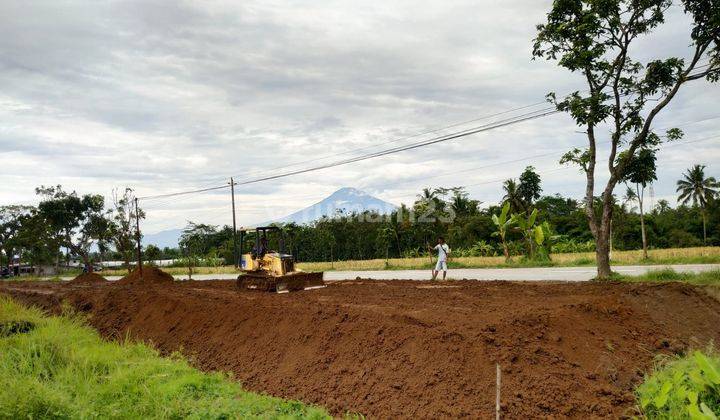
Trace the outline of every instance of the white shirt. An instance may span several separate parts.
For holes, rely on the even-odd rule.
[[[447,257],[450,252],[450,247],[446,244],[439,244],[434,247],[434,249],[438,251],[438,261],[447,261]]]

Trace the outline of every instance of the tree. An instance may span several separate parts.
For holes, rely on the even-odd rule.
[[[21,205],[10,205],[0,207],[0,267],[3,263],[2,259],[4,254],[6,259],[5,263],[9,264],[14,254],[15,249],[18,245],[16,241],[17,236],[22,227],[22,220],[33,211],[33,207]]]
[[[625,205],[630,204],[636,202],[638,197],[636,191],[631,188],[632,187],[627,186],[626,192],[624,196],[623,197],[623,209],[625,209]],[[633,208],[635,207],[629,207],[624,211],[630,212],[635,209]]]
[[[671,209],[670,205],[668,201],[664,199],[660,199],[657,203],[654,210],[658,212],[656,213],[662,214],[666,213],[671,210]]]
[[[19,228],[11,242],[18,251],[24,261],[34,267],[36,274],[40,274],[40,265],[50,262],[57,258],[57,247],[53,246],[50,232],[47,224],[45,220],[36,209],[31,207],[30,210],[19,218]]]
[[[521,212],[525,210],[525,205],[518,186],[517,182],[513,179],[508,179],[504,182],[503,187],[505,193],[503,197],[503,201],[510,204],[510,209],[513,213],[517,213]]]
[[[144,251],[145,259],[149,262],[153,261],[160,260],[162,256],[162,251],[157,246],[153,244],[150,244],[146,246]]]
[[[179,241],[180,248],[187,250],[190,256],[191,255],[202,257],[207,256],[214,244],[212,236],[218,233],[218,226],[203,224],[198,224],[189,221],[182,234]]]
[[[65,247],[81,258],[86,269],[89,273],[93,269],[90,259],[90,247],[94,241],[104,236],[109,227],[109,222],[103,215],[104,199],[102,195],[87,194],[80,197],[76,192],[66,193],[59,184],[55,187],[48,187],[42,186],[36,189],[36,193],[43,198],[38,206],[38,213],[46,222],[53,237],[57,238],[61,246]]]
[[[572,72],[581,74],[587,85],[587,92],[575,92],[565,97],[558,97],[552,92],[547,97],[560,111],[569,113],[578,126],[584,127],[588,142],[588,148],[573,150],[564,155],[561,162],[579,164],[586,176],[585,211],[589,226],[596,243],[598,279],[610,279],[609,244],[613,206],[613,191],[640,149],[661,144],[661,137],[652,130],[655,119],[687,82],[705,78],[712,83],[718,80],[720,64],[720,10],[715,1],[682,0],[684,11],[690,18],[691,57],[688,61],[675,57],[651,60],[644,64],[631,58],[630,52],[636,41],[649,34],[665,21],[665,13],[672,5],[672,0],[557,0],[553,4],[545,22],[537,27],[538,31],[533,50],[533,57],[557,61],[559,65]],[[594,212],[595,180],[599,127],[606,123],[610,126],[609,138],[610,148],[607,161],[609,177],[600,195],[601,207],[599,214]],[[667,140],[678,139],[682,134],[679,129],[671,129],[667,134]],[[616,159],[622,150],[626,152],[623,159]],[[707,66],[700,61],[707,58],[711,59]]]
[[[452,195],[450,199],[450,207],[451,209],[457,217],[462,217],[472,215],[478,213],[478,208],[481,203],[477,200],[470,199],[468,194],[463,187],[452,188]]]
[[[538,213],[537,209],[535,209],[525,218],[520,214],[514,214],[512,218],[516,224],[516,229],[522,234],[527,250],[527,258],[531,260],[536,260],[536,247],[541,246],[545,239],[545,232],[541,225],[536,225],[536,221]]]
[[[639,208],[643,254],[644,259],[648,259],[648,245],[645,225],[644,204],[644,192],[647,184],[651,183],[657,179],[656,170],[656,153],[655,149],[649,148],[641,148],[638,152],[632,159],[632,160],[626,167],[626,171],[623,177],[623,181],[635,184],[635,192],[630,196],[626,194],[627,198],[638,203]],[[625,159],[624,152],[619,154],[619,160]],[[628,193],[633,190],[628,187]]]
[[[540,198],[542,190],[541,185],[541,177],[535,172],[535,168],[532,166],[527,166],[519,178],[520,182],[517,191],[522,201],[526,212],[530,210],[536,200]]]
[[[137,246],[136,217],[142,219],[146,216],[142,209],[137,209],[137,215],[134,203],[135,196],[132,189],[126,187],[123,193],[120,197],[117,190],[113,190],[112,196],[113,200],[113,208],[110,214],[111,222],[109,231],[109,235],[117,252],[121,254],[122,260],[124,261],[126,269],[130,272],[130,262],[133,258],[135,250]]]
[[[515,222],[515,218],[512,216],[509,217],[510,206],[510,202],[506,201],[499,215],[492,214],[492,220],[495,225],[497,230],[492,234],[500,238],[506,262],[510,260],[509,250],[506,237],[509,229]]]
[[[713,177],[705,177],[704,169],[706,165],[696,165],[691,168],[683,175],[683,179],[677,181],[677,192],[680,193],[677,201],[686,206],[691,200],[694,206],[699,206],[701,210],[703,229],[703,243],[707,244],[707,214],[706,210],[708,202],[714,199],[718,194],[718,188],[720,188],[720,183]]]

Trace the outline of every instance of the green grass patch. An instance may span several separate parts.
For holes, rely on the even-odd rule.
[[[690,355],[660,363],[636,390],[637,395],[641,410],[646,417],[652,419],[716,419],[720,412],[720,358],[709,351],[705,353],[697,351]]]
[[[716,270],[711,270],[698,273],[680,271],[676,271],[670,268],[658,270],[653,270],[638,276],[630,276],[616,275],[615,278],[622,281],[637,282],[668,282],[677,281],[700,285],[713,285],[720,286],[720,269]]]
[[[143,344],[126,342],[122,343],[106,342],[78,316],[46,317],[38,310],[22,306],[7,298],[0,298],[0,364],[0,418],[150,418],[173,419],[187,418],[208,419],[249,418],[329,418],[327,412],[320,408],[244,391],[239,384],[223,373],[203,373],[192,367],[178,354],[161,358],[157,351]]]

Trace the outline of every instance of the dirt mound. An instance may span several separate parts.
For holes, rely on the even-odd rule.
[[[66,284],[75,285],[85,285],[102,284],[107,282],[106,278],[96,273],[93,272],[89,273],[83,273],[79,275],[72,280],[71,280]]]
[[[653,364],[656,353],[680,353],[691,347],[703,347],[710,341],[720,342],[720,303],[696,288],[684,284],[556,283],[453,281],[453,288],[418,288],[430,283],[403,281],[358,281],[333,283],[323,289],[281,295],[239,290],[232,281],[190,281],[159,287],[72,289],[49,284],[0,285],[0,292],[52,309],[64,301],[92,314],[88,321],[107,338],[131,337],[152,342],[164,355],[180,349],[201,369],[232,371],[248,390],[320,404],[339,416],[348,411],[379,418],[488,418],[494,415],[496,362],[502,369],[501,401],[504,418],[615,418],[636,414],[633,390]]]
[[[119,280],[117,283],[126,285],[139,284],[155,284],[172,283],[174,280],[173,276],[153,266],[143,266],[142,271],[142,277],[139,269],[135,269],[130,273]]]

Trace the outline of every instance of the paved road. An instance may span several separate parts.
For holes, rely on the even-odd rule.
[[[455,279],[469,279],[485,281],[492,280],[508,280],[512,281],[525,280],[535,281],[548,280],[573,281],[588,281],[596,276],[596,267],[543,267],[541,268],[514,268],[492,269],[451,269],[448,274],[448,278]],[[387,271],[325,271],[324,280],[352,280],[358,277],[376,279],[397,279],[428,280],[431,274],[429,270],[391,270]],[[652,270],[657,270],[670,267],[676,271],[691,272],[699,272],[720,269],[720,264],[699,264],[695,265],[669,265],[617,266],[612,269],[620,274],[631,275],[639,275]],[[232,274],[209,274],[205,275],[194,275],[193,279],[200,280],[223,279],[234,279],[238,276]],[[187,279],[187,275],[177,275],[175,279]],[[116,280],[120,277],[110,276],[107,280]],[[72,278],[63,278],[64,281]]]

